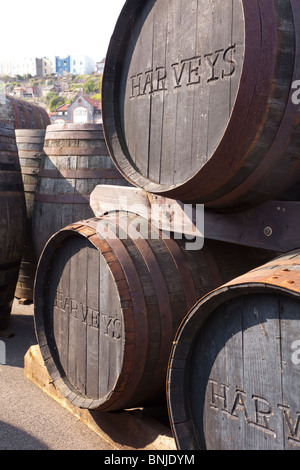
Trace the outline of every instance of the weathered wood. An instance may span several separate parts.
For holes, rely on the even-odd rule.
[[[23,185],[16,143],[14,128],[9,124],[0,122],[0,329],[5,329],[8,325],[10,318],[11,309],[18,277],[19,270],[24,248],[26,210]]]
[[[32,228],[33,209],[35,196],[39,175],[39,170],[42,162],[45,133],[45,130],[20,129],[15,131],[19,158],[25,195],[27,219],[26,220],[26,229],[24,253],[20,268],[18,280],[15,293],[15,297],[32,301],[33,299],[33,290],[37,261],[33,245]]]
[[[217,240],[230,243],[282,253],[299,248],[300,228],[295,221],[299,219],[300,205],[299,201],[269,201],[257,207],[240,212],[227,214],[215,212],[208,210],[202,205],[195,205],[187,204],[161,196],[150,194],[140,188],[123,188],[109,187],[109,192],[104,186],[98,185],[91,194],[90,203],[91,207],[96,217],[101,216],[110,211],[127,210],[143,216],[147,215],[152,224],[161,229],[192,237],[199,237],[198,244],[204,243],[204,239]]]
[[[122,210],[134,213],[146,218],[156,227],[167,232],[177,233],[186,236],[199,237],[199,246],[204,243],[204,207],[200,205],[194,207],[191,205],[184,205],[178,201],[160,196],[150,194],[139,188],[122,187],[124,188],[110,186],[98,185],[91,194],[90,201],[90,205],[96,217],[100,217],[109,212]]]
[[[50,123],[50,119],[46,110],[39,106],[22,99],[18,99],[8,95],[1,94],[0,101],[0,109],[1,121],[12,125],[16,129],[45,129]]]
[[[45,110],[22,100],[18,100],[5,94],[0,94],[0,328],[4,329],[8,325],[21,262],[24,250],[26,219],[26,206],[20,164],[16,142],[15,129],[43,129],[51,122]]]
[[[165,395],[165,380],[169,355],[174,335],[184,316],[203,295],[238,274],[245,273],[249,268],[260,265],[262,260],[270,259],[270,254],[215,242],[207,242],[201,251],[187,251],[183,241],[165,238],[161,232],[140,216],[124,212],[120,212],[102,217],[76,223],[61,230],[49,240],[40,259],[35,284],[35,321],[38,341],[47,369],[56,386],[70,402],[80,407],[90,409],[112,410],[139,406]]]
[[[183,201],[203,203],[210,208],[226,211],[239,210],[277,198],[300,178],[298,143],[299,138],[298,107],[292,103],[291,86],[293,81],[298,80],[300,69],[299,50],[300,32],[299,28],[300,8],[298,2],[291,0],[271,0],[267,3],[248,0],[177,0],[170,2],[163,0],[128,0],[121,13],[109,45],[103,79],[103,124],[110,154],[121,172],[135,185],[147,191]]]
[[[299,361],[299,344],[300,324],[299,317],[300,283],[299,279],[300,255],[299,250],[276,259],[222,286],[201,299],[184,320],[175,338],[170,359],[167,390],[170,420],[178,449],[257,450],[283,450],[299,448],[300,440],[298,421],[300,410],[299,382],[300,378]]]
[[[36,256],[39,257],[46,243],[50,236],[65,226],[73,222],[92,217],[93,213],[89,204],[90,194],[97,184],[124,185],[129,185],[116,168],[108,153],[103,134],[102,125],[92,124],[65,124],[47,126],[44,149],[45,153],[39,175],[39,181],[35,197],[33,221],[33,237]]]

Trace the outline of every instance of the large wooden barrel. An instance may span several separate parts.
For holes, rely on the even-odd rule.
[[[234,272],[244,273],[250,265],[258,265],[263,253],[215,242],[207,243],[202,251],[187,251],[183,242],[165,238],[144,219],[134,214],[122,212],[73,224],[61,230],[49,240],[40,258],[36,277],[34,298],[35,312],[35,326],[40,349],[46,366],[56,388],[72,403],[82,408],[110,411],[143,405],[165,396],[165,382],[169,355],[175,333],[184,316],[199,298],[226,279],[232,279]]]
[[[210,293],[197,303],[188,315],[179,329],[174,342],[169,365],[167,394],[170,420],[178,449],[237,450],[272,450],[299,449],[300,443],[299,417],[300,411],[300,281],[299,277],[300,263],[300,250],[278,258],[255,270],[250,272]]]
[[[34,201],[39,175],[39,171],[42,161],[45,133],[45,129],[20,129],[15,131],[19,158],[20,163],[25,196],[27,217],[26,222],[26,229],[24,253],[20,268],[18,280],[16,288],[15,297],[33,301],[33,290],[37,261],[33,244],[32,229],[32,224]]]
[[[15,129],[45,129],[50,123],[49,115],[45,109],[33,103],[7,95],[1,95],[0,104],[0,111],[1,121],[12,124]]]
[[[42,107],[0,93],[0,330],[8,325],[21,262],[24,250],[26,219],[26,207],[24,191],[15,133],[15,129],[43,129],[51,122],[47,113]]]
[[[21,261],[23,256],[25,233],[26,209],[23,184],[21,174],[15,135],[15,129],[11,124],[0,122],[0,329],[5,329],[9,323],[11,310]]]
[[[75,221],[90,218],[94,215],[89,203],[91,193],[98,184],[119,185],[129,185],[116,168],[109,155],[104,138],[101,124],[64,124],[47,126],[44,148],[45,155],[39,175],[39,181],[35,198],[33,222],[33,236],[36,255],[39,257],[48,239],[56,232],[65,226]]]
[[[267,2],[248,0],[176,0],[169,2],[162,0],[127,0],[116,25],[108,50],[103,80],[103,125],[110,153],[118,168],[131,183],[148,191],[186,202],[202,203],[213,209],[226,211],[239,210],[277,197],[300,179],[299,134],[299,107],[293,103],[293,82],[300,78],[300,3],[294,0],[271,0]]]

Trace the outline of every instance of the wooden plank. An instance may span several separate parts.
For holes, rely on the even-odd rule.
[[[123,342],[124,340],[123,321],[119,297],[117,287],[114,279],[103,256],[100,256],[100,260],[99,293],[99,310],[101,313],[101,320],[99,332],[99,397],[104,398],[110,392],[114,391],[117,381],[123,373]]]
[[[88,256],[87,283],[87,299],[89,322],[87,328],[87,364],[86,387],[87,396],[91,398],[97,399],[99,395],[99,341],[100,319],[99,296],[100,254],[96,248],[89,244],[87,258]]]
[[[299,305],[298,300],[282,296],[280,299],[280,335],[279,339],[281,351],[280,362],[282,378],[282,401],[279,408],[283,421],[283,431],[284,449],[299,449],[300,445],[299,423],[300,409],[299,389],[300,373],[299,353],[300,347],[299,340],[300,336],[299,311]]]

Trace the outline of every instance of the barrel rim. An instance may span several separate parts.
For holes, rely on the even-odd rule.
[[[300,299],[300,287],[299,282],[294,285],[289,284],[288,265],[292,265],[292,260],[296,257],[300,255],[300,250],[296,250],[283,256],[278,257],[268,263],[253,270],[223,285],[209,293],[199,300],[187,315],[179,327],[175,336],[170,356],[167,377],[167,405],[170,422],[172,430],[178,449],[185,450],[187,443],[187,438],[194,445],[193,450],[202,448],[199,441],[195,436],[193,427],[189,399],[182,404],[180,423],[173,419],[173,411],[178,405],[178,385],[172,390],[173,376],[174,372],[176,375],[176,383],[181,385],[181,395],[185,386],[188,382],[189,368],[191,357],[198,335],[198,331],[204,326],[206,321],[214,312],[219,307],[226,302],[244,295],[261,294],[279,294],[294,298]],[[254,278],[261,272],[265,273],[269,271],[269,278],[264,278],[260,281]],[[290,261],[285,265],[279,266],[281,262]],[[281,275],[278,282],[277,275]]]
[[[106,262],[108,268],[113,278],[118,282],[125,282],[126,288],[122,285],[122,295],[117,290],[120,300],[122,317],[126,313],[126,317],[132,317],[129,323],[144,322],[142,313],[145,309],[136,308],[134,298],[139,297],[133,292],[127,277],[127,271],[120,260],[116,256],[117,268],[111,267],[109,261],[109,249],[113,248],[105,239],[100,238],[96,232],[97,223],[104,218],[100,217],[71,224],[59,231],[50,238],[44,248],[39,260],[36,273],[34,289],[34,319],[36,335],[39,341],[41,353],[44,359],[46,367],[55,385],[68,400],[70,400],[78,406],[91,410],[113,410],[115,402],[118,402],[117,409],[119,409],[120,397],[120,391],[126,390],[125,396],[133,393],[138,383],[131,379],[139,376],[139,372],[130,365],[145,361],[146,353],[146,348],[144,348],[144,353],[133,353],[130,347],[126,349],[123,345],[122,368],[116,382],[112,388],[106,395],[96,399],[88,398],[80,393],[70,382],[63,372],[58,362],[55,362],[51,353],[51,346],[47,340],[47,333],[45,327],[43,308],[43,303],[37,296],[38,292],[42,292],[44,280],[46,273],[46,268],[54,253],[58,245],[68,238],[75,236],[83,236],[87,238],[93,246],[95,246],[104,258],[108,255]],[[147,344],[147,328],[141,329],[142,334],[136,343]],[[126,299],[126,292],[130,292],[133,299],[133,305],[128,307]],[[123,272],[122,280],[116,279],[114,275],[114,268],[118,273]],[[123,297],[126,306],[122,308]],[[139,286],[135,285],[136,293]],[[130,337],[127,341],[131,344]],[[142,367],[140,367],[140,373],[142,373]],[[120,239],[116,241],[121,244]],[[124,399],[122,395],[121,404]]]
[[[146,3],[139,0],[128,0],[121,11],[111,38],[109,45],[104,69],[102,85],[102,100],[103,130],[109,152],[115,164],[124,177],[133,184],[149,192],[172,197],[185,196],[189,191],[190,184],[198,186],[199,174],[198,170],[190,177],[182,182],[175,184],[168,183],[164,184],[146,177],[135,164],[130,155],[126,144],[126,140],[123,134],[120,115],[119,94],[119,86],[121,86],[121,66],[126,49],[126,45],[129,41],[132,25],[136,18],[138,10],[143,7],[147,7]],[[245,63],[242,64],[240,75],[240,81],[243,79]],[[236,103],[232,110],[231,117],[235,112]],[[247,57],[253,57],[253,53],[250,51]],[[237,94],[235,102],[241,94],[239,90]],[[242,6],[245,11],[244,0],[242,0]],[[228,124],[225,130],[225,136],[228,128]]]
[[[123,176],[133,184],[150,192],[175,198],[186,202],[205,203],[207,207],[223,210],[250,207],[277,196],[293,184],[295,177],[295,168],[292,160],[283,159],[284,147],[283,141],[288,141],[288,129],[287,122],[291,121],[291,126],[296,124],[296,111],[291,107],[290,96],[283,97],[282,107],[287,110],[281,112],[281,123],[275,122],[279,130],[272,142],[268,133],[269,125],[275,125],[273,121],[274,109],[270,104],[275,100],[279,90],[278,83],[282,65],[277,65],[282,62],[284,52],[278,51],[278,46],[282,40],[284,28],[278,24],[278,20],[288,21],[281,16],[276,2],[258,9],[258,5],[248,0],[242,0],[245,19],[245,38],[245,52],[240,81],[244,84],[238,91],[232,112],[223,136],[215,152],[202,168],[197,168],[191,177],[177,184],[168,183],[164,184],[150,179],[139,170],[131,159],[122,128],[122,121],[119,101],[121,78],[122,59],[129,39],[126,35],[126,31],[135,20],[142,2],[137,0],[128,0],[120,15],[109,45],[103,77],[102,92],[103,125],[107,146],[114,162]],[[282,150],[275,156],[286,177],[280,180],[280,185],[272,185],[272,176],[268,184],[268,191],[265,190],[264,180],[270,172],[278,179],[272,165],[275,159],[274,153],[279,146]],[[297,78],[297,63],[293,70],[288,70],[285,79],[285,85],[289,90],[293,80]],[[289,14],[296,25],[296,18],[300,14],[293,2],[288,2]],[[262,146],[264,158],[259,163],[257,154],[264,138],[267,142]],[[260,37],[265,35],[266,30],[270,36],[260,45]],[[242,167],[239,161],[240,155],[244,162],[247,158],[247,164]],[[299,32],[295,31],[294,36],[299,43]],[[228,154],[228,163],[224,161],[224,154]],[[241,111],[248,109],[241,120]],[[291,33],[289,25],[285,33]],[[292,141],[289,148],[293,151]],[[249,80],[252,72],[253,81]]]
[[[51,353],[56,349],[47,336],[49,333],[45,327],[46,323],[44,318],[43,301],[37,296],[42,294],[44,281],[47,273],[47,268],[57,248],[62,243],[69,238],[85,236],[76,230],[83,227],[82,223],[78,222],[68,226],[55,233],[48,241],[44,248],[37,265],[34,287],[34,322],[36,334],[39,344],[40,350],[49,374],[52,379],[54,384],[58,389],[69,401],[76,402],[76,406],[82,407],[84,402],[88,403],[87,408],[91,410],[98,409],[101,404],[110,398],[110,393],[100,399],[87,398],[74,386],[71,383],[64,373],[59,360]],[[85,237],[94,246],[98,248],[93,241],[92,236],[92,232]]]

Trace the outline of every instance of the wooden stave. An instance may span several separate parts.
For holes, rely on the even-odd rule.
[[[14,128],[6,123],[0,123],[0,133],[2,148],[0,151],[1,168],[0,173],[0,206],[2,217],[2,223],[0,227],[1,248],[0,253],[0,285],[1,289],[0,304],[0,329],[5,329],[9,323],[15,288],[17,283],[18,274],[23,254],[25,234],[26,209],[23,185],[15,137]]]
[[[42,164],[44,141],[46,130],[44,129],[39,130],[35,129],[23,129],[19,130],[15,130],[16,139],[24,189],[26,205],[26,229],[24,249],[24,253],[20,267],[19,275],[15,293],[15,297],[20,299],[33,300],[33,296],[34,280],[37,263],[37,259],[35,254],[32,231],[32,224],[34,201],[39,178],[39,169]]]
[[[280,196],[300,178],[299,162],[295,155],[298,140],[297,119],[297,109],[292,103],[290,93],[292,81],[297,79],[299,66],[296,55],[295,67],[292,71],[292,60],[284,78],[286,90],[276,89],[276,74],[282,82],[282,69],[285,62],[285,45],[291,54],[289,42],[294,33],[294,40],[298,44],[300,37],[297,20],[300,16],[299,6],[293,0],[283,9],[281,2],[275,2],[267,7],[260,5],[260,12],[256,11],[253,2],[243,1],[243,8],[248,21],[245,21],[246,35],[249,39],[241,82],[245,83],[240,89],[228,127],[212,161],[208,161],[205,166],[187,181],[177,186],[159,184],[141,174],[130,159],[120,122],[119,107],[112,104],[119,101],[120,74],[123,66],[121,58],[125,53],[132,25],[140,13],[142,2],[131,0],[125,5],[121,13],[109,47],[103,81],[103,124],[109,151],[116,165],[123,175],[133,184],[151,192],[186,202],[203,203],[210,208],[222,211],[234,211],[261,204],[265,201]],[[257,58],[257,49],[260,32],[270,35],[261,50],[261,71],[253,65]],[[258,128],[268,117],[269,112],[269,128],[273,120],[277,122],[279,131],[275,140],[271,141],[267,127]],[[252,70],[256,70],[261,89],[256,90],[256,100],[251,104],[251,95],[253,88],[249,79]],[[252,162],[247,155],[258,142],[257,149],[263,144],[266,148],[264,161],[260,164],[261,157],[253,153]],[[277,111],[267,104],[268,99],[276,101],[283,94],[281,117],[276,116]],[[248,117],[247,132],[242,129],[241,112],[251,107],[252,119]],[[283,44],[282,51],[279,47],[278,57],[272,57],[268,50],[269,45],[275,51],[281,40]],[[231,157],[233,144],[236,149],[235,158]],[[277,31],[277,20],[283,24]],[[265,143],[259,134],[266,135]],[[245,105],[245,94],[250,102]],[[248,157],[245,166],[242,162]],[[240,136],[235,141],[233,136]],[[275,75],[270,74],[273,69]],[[267,148],[272,144],[269,152]],[[224,155],[230,156],[227,160]]]
[[[8,95],[2,95],[0,106],[1,141],[0,146],[1,173],[0,178],[1,182],[0,185],[1,199],[0,197],[1,213],[10,215],[10,220],[6,219],[4,226],[0,227],[1,231],[3,252],[0,253],[1,271],[0,280],[2,292],[1,293],[1,299],[0,328],[6,328],[9,324],[13,299],[24,249],[26,217],[26,206],[20,164],[18,157],[16,142],[15,129],[22,129],[44,129],[50,123],[50,119],[46,111],[42,108],[36,105],[15,98]],[[13,227],[17,225],[14,230],[10,228],[10,236],[8,236],[7,227]]]
[[[2,109],[2,114],[1,121],[7,122],[13,125],[15,129],[23,129],[42,130],[46,128],[50,123],[50,119],[48,114],[45,109],[35,104],[32,104],[27,101],[20,99],[7,95],[5,95],[5,102],[4,109]]]
[[[68,400],[82,408],[110,411],[148,403],[165,394],[165,375],[171,344],[177,327],[183,319],[182,311],[187,312],[202,294],[211,290],[212,285],[219,285],[220,279],[232,279],[232,272],[224,272],[218,263],[210,263],[212,255],[211,250],[215,247],[221,254],[224,249],[224,244],[213,243],[202,253],[187,253],[173,240],[163,240],[165,252],[172,258],[182,282],[182,288],[178,288],[187,305],[180,312],[179,303],[176,308],[172,307],[170,312],[170,301],[167,302],[168,289],[163,285],[168,276],[163,277],[150,249],[145,240],[127,241],[113,238],[101,240],[95,230],[99,221],[114,221],[114,217],[106,217],[79,222],[63,229],[49,240],[40,259],[35,286],[35,325],[40,348],[48,371],[56,386]],[[79,393],[67,380],[58,359],[53,357],[53,346],[48,342],[49,332],[45,331],[46,318],[42,308],[50,303],[43,296],[43,286],[49,285],[44,273],[50,270],[48,262],[55,259],[55,249],[75,232],[88,239],[102,254],[115,273],[116,284],[120,283],[120,296],[124,295],[125,308],[128,325],[129,344],[132,339],[132,330],[142,337],[136,339],[136,347],[137,351],[133,357],[129,346],[124,355],[124,371],[122,370],[114,389],[100,399],[92,399]],[[159,321],[167,327],[162,332],[161,344],[164,348],[164,353],[160,359],[155,362],[156,373],[153,372],[153,364],[145,368],[145,364],[150,364],[145,345],[152,343],[147,335],[153,329],[145,318],[145,293],[141,284],[141,268],[137,268],[137,254],[144,260],[151,275],[154,290],[158,300]],[[245,272],[247,263],[259,264],[258,259],[254,262],[253,253],[248,252],[249,258],[232,269],[238,272]],[[136,252],[135,262],[128,254]],[[270,253],[258,255],[270,259]],[[203,271],[199,279],[200,265]],[[132,299],[132,303],[128,304],[128,299]],[[187,284],[183,279],[190,279]],[[232,246],[233,251],[237,248]]]
[[[298,275],[299,269],[300,251],[296,250],[278,257],[221,286],[200,299],[184,320],[177,331],[170,356],[167,380],[167,400],[170,423],[178,450],[206,450],[206,445],[204,432],[199,423],[194,420],[192,409],[189,399],[189,374],[191,374],[193,351],[196,346],[200,331],[205,328],[206,321],[213,319],[213,314],[221,308],[225,312],[226,305],[230,308],[236,309],[234,302],[245,297],[247,300],[257,296],[264,298],[268,297],[276,302],[276,298],[295,301],[294,308],[295,318],[300,295],[300,284]],[[257,447],[248,448],[244,442],[242,450],[269,450],[269,447],[255,448]],[[230,441],[226,438],[223,442],[223,447],[219,446],[217,450],[225,450]],[[216,435],[217,429],[212,429],[212,435]],[[271,442],[270,449],[274,449]],[[283,450],[280,446],[277,450]],[[199,405],[203,404],[203,400]]]
[[[115,167],[108,153],[104,138],[101,124],[64,124],[62,125],[51,125],[47,127],[44,145],[44,156],[39,175],[39,182],[35,196],[33,226],[33,232],[35,252],[37,257],[41,255],[43,248],[50,236],[65,226],[77,220],[88,219],[94,216],[89,204],[90,194],[97,184],[129,185]],[[72,164],[76,160],[75,170],[71,168],[68,158],[72,159]],[[41,225],[47,227],[46,232],[41,231]],[[57,214],[63,214],[60,221]],[[53,221],[49,223],[49,215]]]

